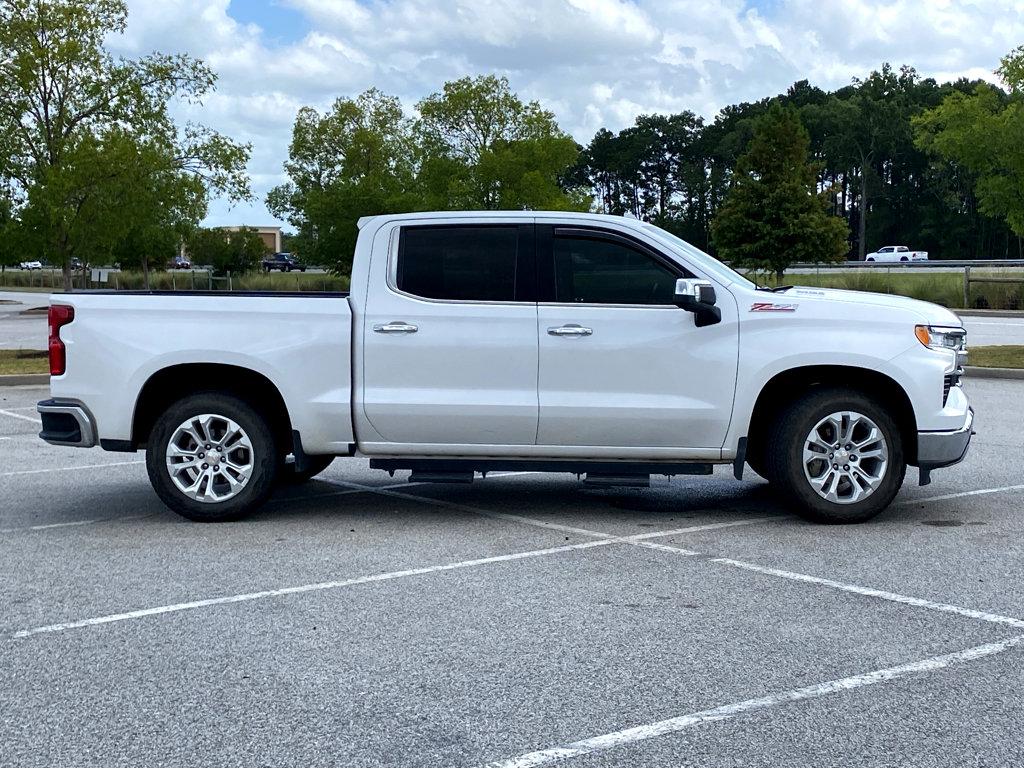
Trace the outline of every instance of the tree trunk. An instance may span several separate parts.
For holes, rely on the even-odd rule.
[[[860,261],[864,261],[866,250],[866,223],[868,203],[867,180],[867,169],[865,165],[861,167],[860,213],[858,227],[858,255]]]
[[[141,261],[144,281],[144,290],[150,290],[150,282],[149,271],[148,258],[145,256],[143,256]]]

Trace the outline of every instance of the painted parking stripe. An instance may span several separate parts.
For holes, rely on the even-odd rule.
[[[1015,636],[1008,639],[918,661],[733,703],[693,713],[608,733],[560,746],[523,754],[491,765],[499,767],[536,767],[684,731],[698,725],[728,720],[747,713],[902,679],[911,676],[931,672],[1002,653],[1020,646],[1024,641],[1024,636]]]
[[[330,590],[359,585],[456,570],[497,563],[529,559],[567,552],[606,546],[617,543],[618,539],[605,539],[535,550],[514,553],[444,564],[362,576],[340,580],[240,594],[217,597],[142,609],[37,627],[19,631],[13,634],[13,638],[23,638],[39,634],[50,633],[202,608],[211,606],[244,602],[289,595]]]
[[[132,465],[144,464],[144,460],[128,461],[97,464],[67,467],[45,468],[29,470],[12,471],[0,473],[0,477],[16,476],[45,473],[50,472],[61,472],[108,467]]]
[[[1016,618],[933,601],[795,572],[787,571],[727,558],[709,558],[710,562],[800,582],[814,584],[874,598],[930,610],[955,614],[969,618],[1024,629],[1024,620]],[[694,526],[674,530],[654,532],[618,538],[624,543],[688,556],[701,555],[697,552],[678,546],[649,541],[673,535],[727,528],[730,524],[737,525],[784,519],[775,517]],[[516,519],[527,524],[533,522],[540,526],[543,522],[517,515]],[[589,532],[583,528],[576,530],[596,537],[600,532]]]
[[[894,504],[897,505],[908,505],[922,503],[941,501],[952,499],[1009,492],[1009,491],[1024,490],[1024,484],[1018,484],[1009,486],[981,489],[963,492],[953,493],[930,497],[918,498],[902,500]]]
[[[42,424],[42,420],[40,418],[19,414],[8,410],[0,409],[0,414],[30,422],[37,424]]]
[[[928,600],[836,581],[824,578],[772,568],[727,558],[716,558],[711,561],[750,571],[795,581],[824,586],[843,591],[940,612],[954,614],[973,619],[1005,625],[1024,630],[1024,620],[1006,616]]]

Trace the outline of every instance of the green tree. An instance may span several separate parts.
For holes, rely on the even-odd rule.
[[[590,206],[588,196],[577,190],[564,190],[565,173],[576,163],[580,150],[575,141],[558,127],[553,114],[534,102],[524,102],[512,91],[506,78],[488,75],[447,82],[441,91],[428,96],[416,105],[420,116],[415,128],[422,159],[418,179],[424,207],[442,209],[584,209]]]
[[[1024,45],[1003,58],[997,73],[1008,88],[1008,95],[991,85],[978,83],[971,93],[957,91],[950,94],[936,107],[926,112],[914,120],[918,146],[969,173],[981,211],[988,216],[1003,219],[1018,236],[1024,236]]]
[[[825,262],[842,260],[847,252],[848,227],[842,219],[828,214],[826,201],[816,192],[816,168],[808,162],[809,137],[794,107],[775,103],[754,125],[754,132],[748,150],[738,159],[733,184],[712,224],[712,234],[720,257],[734,264],[757,270],[771,270],[780,280],[787,266],[795,262]]]
[[[354,99],[337,99],[328,113],[322,114],[310,107],[303,107],[296,116],[286,169],[290,182],[273,188],[267,196],[268,209],[276,216],[286,220],[298,230],[290,245],[309,263],[326,265],[341,275],[349,271],[357,234],[356,222],[361,216],[410,210],[415,207],[417,198],[411,191],[414,185],[416,157],[411,121],[404,117],[400,101],[373,88]]]
[[[186,241],[186,248],[194,264],[210,265],[215,275],[242,274],[257,269],[261,261],[269,253],[267,247],[254,228],[243,227],[237,230],[228,230],[220,228],[195,228]]]
[[[103,48],[106,36],[124,31],[127,15],[125,0],[5,0],[0,6],[0,150],[0,177],[16,185],[27,249],[64,267],[65,289],[72,287],[68,265],[72,256],[88,257],[96,248],[96,232],[117,230],[137,209],[131,196],[113,199],[113,192],[146,188],[151,192],[169,189],[161,180],[146,181],[147,174],[166,179],[169,161],[175,173],[196,179],[203,188],[202,206],[191,206],[191,217],[205,212],[205,194],[219,192],[237,201],[250,195],[245,168],[250,149],[200,126],[188,125],[180,130],[169,115],[168,104],[174,98],[197,102],[214,87],[215,76],[204,64],[187,56],[155,53],[137,60],[115,59]],[[127,143],[159,150],[136,152],[136,162],[123,165]],[[161,162],[145,163],[158,155]]]

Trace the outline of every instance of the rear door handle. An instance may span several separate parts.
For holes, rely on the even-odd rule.
[[[593,334],[593,329],[575,324],[567,324],[559,327],[548,327],[547,334],[555,336],[589,336]]]
[[[395,334],[398,333],[414,333],[418,331],[418,327],[416,325],[398,321],[394,321],[386,324],[378,324],[373,326],[374,332]]]

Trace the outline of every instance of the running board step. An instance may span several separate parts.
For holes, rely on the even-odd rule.
[[[474,474],[472,471],[464,472],[453,471],[447,472],[413,471],[407,480],[411,483],[442,483],[469,484],[473,482],[474,478]]]
[[[650,486],[650,475],[628,474],[587,473],[583,482],[585,486],[598,487],[623,487],[646,488]]]

